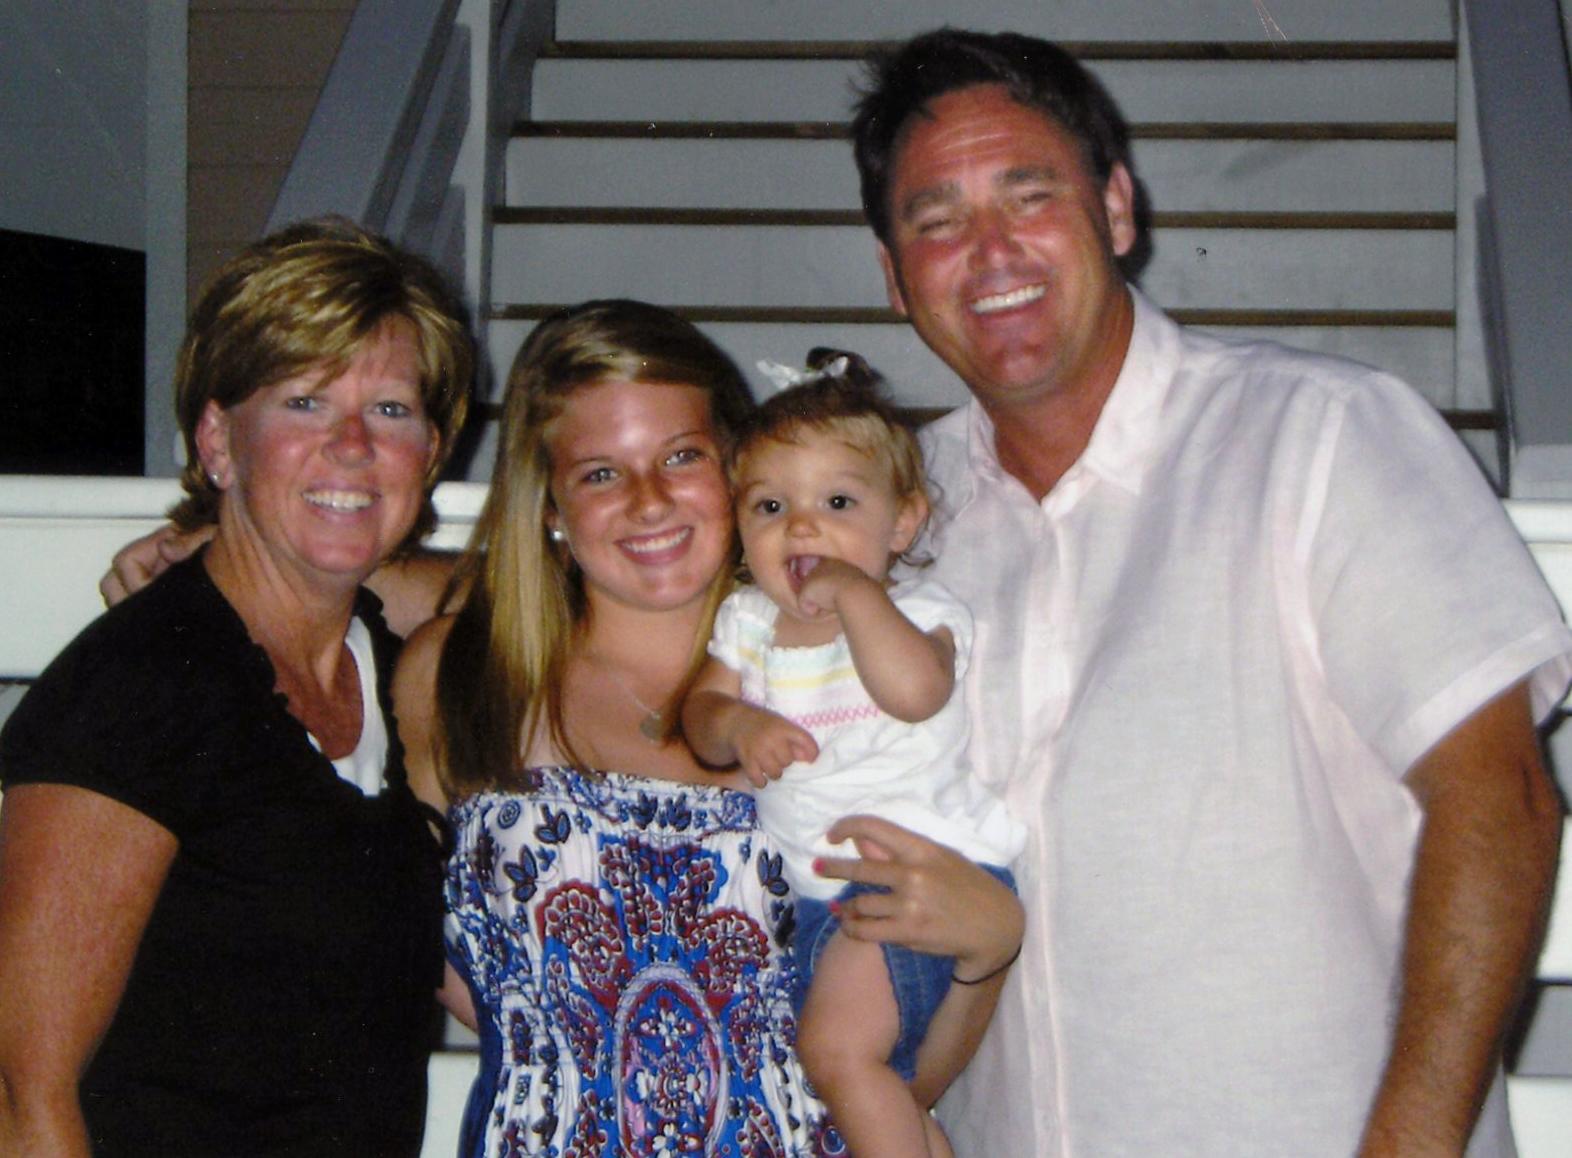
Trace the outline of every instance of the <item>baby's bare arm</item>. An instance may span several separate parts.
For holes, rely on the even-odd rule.
[[[713,658],[708,661],[685,700],[682,712],[683,732],[691,750],[702,763],[719,769],[738,764],[751,783],[761,788],[780,776],[789,763],[815,760],[818,750],[810,734],[773,712],[741,701],[738,674]]]
[[[861,682],[882,710],[899,719],[913,723],[929,718],[947,703],[954,686],[954,642],[949,630],[941,627],[927,634],[907,619],[891,599],[884,585],[843,560],[824,558],[803,584],[802,598],[834,609],[839,617]]]

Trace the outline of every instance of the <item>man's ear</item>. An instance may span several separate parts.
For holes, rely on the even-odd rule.
[[[891,535],[890,553],[897,556],[903,553],[912,546],[928,519],[930,508],[927,499],[921,493],[914,493],[903,500]]]
[[[194,439],[203,471],[218,490],[225,490],[232,483],[233,466],[229,443],[230,437],[230,418],[228,413],[214,401],[208,400],[196,426]]]
[[[909,317],[894,259],[883,242],[878,242],[877,247],[878,257],[885,279],[888,301],[891,307],[902,317]]]
[[[1103,192],[1104,205],[1113,251],[1116,256],[1122,257],[1128,254],[1136,242],[1135,203],[1134,181],[1127,167],[1122,162],[1116,162],[1113,166]]]

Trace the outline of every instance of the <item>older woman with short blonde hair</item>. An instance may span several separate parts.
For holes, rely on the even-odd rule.
[[[220,270],[194,311],[179,362],[176,401],[189,459],[177,522],[217,527],[206,548],[84,630],[31,689],[0,737],[0,1152],[8,1154],[415,1155],[420,1148],[434,989],[440,980],[440,851],[431,812],[410,793],[387,689],[397,643],[362,581],[415,537],[465,409],[474,354],[461,309],[431,266],[345,221],[318,221],[289,228],[249,248]]]

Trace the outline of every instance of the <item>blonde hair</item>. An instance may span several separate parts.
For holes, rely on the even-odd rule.
[[[588,610],[582,577],[567,551],[550,541],[547,528],[552,466],[547,445],[553,425],[578,390],[609,381],[696,386],[707,393],[716,436],[724,452],[734,428],[753,407],[746,386],[731,360],[689,323],[660,307],[628,300],[591,301],[542,320],[517,355],[508,378],[497,456],[488,496],[453,582],[468,592],[444,647],[437,678],[439,777],[451,797],[515,781],[519,756],[544,724],[555,747],[577,767],[586,768],[569,741],[563,716],[562,685],[568,658]],[[704,629],[696,635],[685,681],[672,700],[676,704],[703,661],[710,621],[731,585],[735,556],[720,567],[707,592]]]
[[[425,502],[404,547],[415,544],[436,522],[429,497],[466,416],[474,367],[474,347],[462,307],[437,270],[425,260],[343,218],[329,217],[290,225],[258,241],[224,264],[209,282],[192,313],[178,359],[174,384],[176,417],[185,443],[186,461],[181,480],[186,495],[169,514],[184,530],[217,521],[221,492],[205,474],[196,445],[196,429],[209,402],[227,410],[267,386],[313,370],[335,376],[395,318],[410,324],[416,345],[421,402],[438,435],[438,451],[427,474]]]
[[[768,398],[740,425],[727,456],[727,472],[734,489],[747,454],[766,442],[799,443],[806,431],[835,438],[874,461],[885,473],[895,496],[902,500],[920,499],[931,511],[932,501],[921,450],[915,436],[893,407],[880,395],[881,379],[859,355],[817,347],[809,353],[808,368],[820,371],[822,376],[788,388]],[[846,361],[835,373],[828,373],[842,358]]]

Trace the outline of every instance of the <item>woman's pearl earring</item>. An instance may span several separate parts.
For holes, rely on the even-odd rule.
[[[559,527],[552,527],[549,531],[549,537],[553,543],[567,543],[567,533]]]

